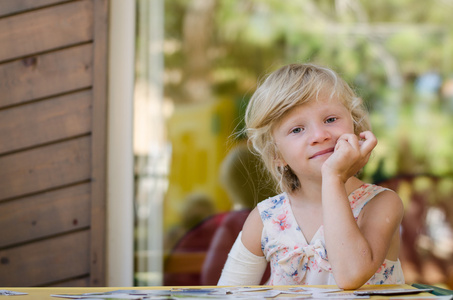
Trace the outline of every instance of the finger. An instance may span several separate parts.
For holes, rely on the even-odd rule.
[[[360,137],[363,139],[361,144],[360,145],[361,151],[365,152],[363,153],[368,153],[372,151],[375,147],[377,144],[377,140],[373,133],[370,131],[367,131],[360,133]]]
[[[346,139],[338,139],[335,146],[335,151],[340,151],[338,150],[343,149],[350,148],[351,146]]]
[[[359,134],[360,138],[364,139],[368,139],[375,138],[374,134],[370,131],[365,131],[363,132],[362,132]]]
[[[348,143],[353,149],[358,150],[360,149],[360,146],[358,137],[354,134],[344,134],[340,136],[338,140],[344,141]],[[338,141],[337,142],[338,144]]]

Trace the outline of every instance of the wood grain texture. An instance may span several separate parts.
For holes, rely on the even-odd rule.
[[[0,157],[0,194],[0,200],[21,196],[67,185],[78,182],[85,181],[90,179],[91,165],[91,154],[90,156],[91,142],[90,137],[82,137],[77,139],[67,141],[9,155]]]
[[[108,0],[0,0],[0,88],[0,196],[0,284],[7,286],[35,286],[39,285],[68,286],[105,286],[106,191],[107,115]],[[72,244],[71,237],[75,237],[76,245],[66,246]],[[15,275],[8,279],[8,272]],[[67,260],[67,252],[72,258]]]
[[[39,98],[49,97],[55,95],[79,89],[91,87],[92,83],[92,44],[88,44],[79,46],[11,62],[0,65],[0,99],[0,108],[7,106],[27,102]]]
[[[8,142],[0,143],[0,154],[15,151],[36,145],[44,144],[72,137],[89,133],[91,131],[92,101],[92,92],[88,90],[42,101],[36,102],[4,110],[0,110],[0,140]]]
[[[91,170],[92,186],[92,209],[91,214],[92,218],[91,223],[92,228],[91,251],[90,264],[91,262],[90,286],[105,286],[106,282],[106,204],[106,198],[107,150],[107,89],[108,67],[107,63],[108,43],[108,0],[99,0],[94,2],[94,16],[95,20],[93,48],[93,97],[95,100],[93,104],[92,153],[92,166]],[[133,201],[133,199],[125,199],[125,201]]]
[[[16,244],[64,233],[78,229],[88,228],[90,224],[90,183],[84,184],[44,193],[38,195],[4,203],[0,203],[0,243],[0,247],[11,246]]]
[[[0,0],[0,17],[11,14],[15,14],[26,11],[30,10],[35,9],[49,5],[65,2],[69,0]]]
[[[64,4],[7,17],[0,19],[0,45],[8,45],[8,47],[0,46],[0,61],[10,60],[15,58],[27,56],[42,52],[64,47],[85,42],[91,41],[93,36],[93,10],[91,1],[75,1]]]
[[[0,250],[0,281],[3,287],[32,286],[44,285],[50,283],[80,276],[89,273],[89,231],[85,230],[50,239],[24,245],[17,247]]]

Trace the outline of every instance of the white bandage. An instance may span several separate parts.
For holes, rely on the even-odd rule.
[[[230,252],[217,285],[219,286],[238,285],[259,285],[263,275],[267,266],[267,262],[264,256],[258,256],[250,252],[243,244],[241,239],[242,231],[238,236]]]

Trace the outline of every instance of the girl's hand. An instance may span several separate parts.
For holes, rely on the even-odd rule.
[[[342,134],[337,141],[334,152],[324,163],[322,167],[322,176],[331,175],[338,176],[345,183],[350,177],[355,175],[358,171],[366,165],[373,149],[374,149],[377,144],[377,139],[371,131],[366,131],[359,134],[361,140],[354,134]]]

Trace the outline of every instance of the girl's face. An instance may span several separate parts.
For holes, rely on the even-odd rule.
[[[299,179],[301,184],[305,178],[321,177],[321,167],[324,162],[333,152],[337,141],[340,136],[345,133],[354,133],[354,127],[351,115],[345,106],[338,99],[324,100],[321,96],[318,101],[313,101],[296,107],[289,111],[276,125],[272,133],[281,157],[277,160],[277,164],[282,167],[288,165]]]

